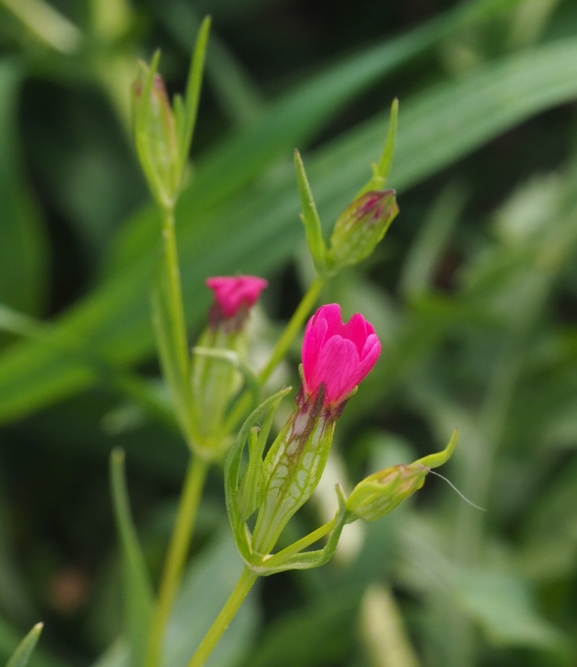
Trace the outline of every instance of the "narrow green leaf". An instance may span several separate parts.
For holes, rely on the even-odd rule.
[[[178,129],[179,136],[180,168],[181,174],[187,161],[192,139],[198,110],[206,52],[211,22],[210,17],[206,17],[203,21],[200,28],[193,53],[185,95],[184,108],[184,121]]]
[[[18,141],[17,106],[22,75],[21,68],[14,59],[3,58],[0,62],[0,138],[0,193],[1,211],[0,274],[0,302],[27,313],[37,314],[42,308],[46,296],[47,242],[43,219],[34,203],[34,198],[25,185],[22,173]]]
[[[18,646],[10,658],[5,667],[26,667],[27,664],[41,634],[43,627],[43,623],[37,623],[29,632]]]
[[[380,190],[384,188],[391,169],[395,150],[398,124],[399,101],[395,98],[391,106],[387,136],[385,144],[379,162],[371,164],[373,174],[365,186],[364,185],[354,198],[357,199],[367,192],[375,190]]]
[[[191,400],[190,375],[188,371],[188,363],[183,369],[174,340],[172,321],[165,305],[167,300],[160,293],[160,289],[154,289],[152,295],[152,320],[159,354],[163,373],[170,390],[173,405],[178,422],[189,444],[195,440],[194,433],[192,429],[193,424],[190,413]]]
[[[255,121],[264,111],[265,104],[263,96],[249,73],[233,53],[211,28],[211,35],[207,50],[205,70],[207,79],[210,83],[211,89],[224,113],[238,126],[247,125]],[[174,0],[168,4],[163,0],[156,0],[158,17],[166,26],[175,40],[186,53],[190,53],[190,35],[197,32],[201,22],[193,6],[185,0]]]
[[[111,453],[111,486],[118,534],[122,551],[125,594],[125,618],[130,646],[131,656],[130,664],[134,667],[139,667],[142,663],[152,611],[153,598],[152,587],[131,514],[124,472],[124,451],[116,449]]]
[[[322,274],[326,269],[326,247],[322,232],[321,224],[302,160],[299,152],[295,148],[294,157],[298,190],[302,209],[301,218],[304,225],[308,246],[317,271]]]

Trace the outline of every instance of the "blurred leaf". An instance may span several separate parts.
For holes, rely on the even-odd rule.
[[[367,589],[362,600],[360,617],[361,633],[368,653],[370,657],[370,666],[375,667],[418,667],[420,663],[413,649],[393,594],[387,589],[381,586],[373,585]]]
[[[248,73],[220,39],[212,28],[206,58],[206,76],[225,113],[238,125],[249,125],[263,112],[264,102],[258,89]],[[174,0],[170,2],[163,0],[157,1],[159,19],[165,23],[187,55],[190,50],[193,35],[197,32],[200,26],[200,21],[194,8],[184,0]],[[208,11],[213,15],[215,10],[211,7]]]
[[[529,587],[523,580],[512,574],[496,571],[466,571],[457,578],[457,585],[455,592],[457,602],[469,616],[479,624],[490,642],[497,646],[521,646],[551,649],[562,649],[566,643],[566,638],[536,612]]]
[[[22,178],[17,138],[19,133],[17,107],[22,73],[17,61],[5,58],[0,61],[0,138],[0,200],[2,206],[0,254],[0,302],[28,313],[37,313],[43,304],[46,291],[45,273],[47,257],[46,241],[42,219]]]
[[[12,11],[23,23],[33,36],[45,44],[60,52],[67,54],[74,54],[79,48],[82,41],[82,35],[76,26],[44,0],[1,0],[8,10]]]
[[[43,627],[43,623],[37,623],[21,642],[16,649],[8,661],[5,667],[26,667],[42,631]]]
[[[14,652],[21,642],[21,633],[18,633],[8,626],[4,621],[0,620],[0,652],[7,661]],[[30,667],[63,667],[63,663],[49,655],[40,645],[32,654],[29,661]]]
[[[272,625],[261,641],[247,663],[251,667],[295,667],[311,667],[341,662],[349,654],[354,646],[356,629],[355,624],[362,591],[334,589],[331,593],[323,596],[314,603],[297,611],[286,614]]]
[[[430,212],[413,244],[405,261],[399,283],[399,288],[403,295],[407,299],[415,298],[430,290],[442,254],[445,249],[450,236],[459,219],[465,204],[465,195],[461,188],[451,184],[439,194]]]
[[[120,639],[115,642],[93,663],[92,667],[127,667],[130,663],[130,655],[128,647],[123,640]]]
[[[152,611],[152,587],[140,547],[131,515],[124,473],[124,452],[120,450],[113,450],[111,457],[111,484],[118,532],[123,556],[124,574],[126,628],[130,643],[130,665],[137,667],[141,664],[146,644]]]
[[[400,119],[395,168],[391,183],[399,189],[414,184],[494,136],[534,113],[577,96],[577,42],[566,40],[491,64],[466,80],[443,84],[404,104],[404,114]],[[289,170],[274,182],[235,197],[227,204],[202,215],[202,223],[196,215],[189,190],[179,210],[182,222],[179,235],[184,296],[189,320],[199,320],[209,303],[203,284],[206,275],[234,273],[238,271],[265,274],[277,268],[301,240],[298,218],[298,195]],[[77,335],[112,362],[131,363],[151,352],[152,345],[147,294],[152,257],[148,257],[105,283],[99,290],[64,317],[53,337]],[[94,383],[93,371],[60,356],[42,345],[24,344],[10,349],[10,354],[0,358],[0,420],[10,419]],[[321,151],[309,162],[308,172],[322,219],[328,220],[337,215],[365,178],[371,154],[382,141],[383,125],[380,121],[370,123]],[[200,170],[196,184],[202,183]]]
[[[541,489],[538,496],[531,498],[532,510],[525,519],[523,532],[525,537],[519,557],[519,565],[523,572],[543,583],[558,580],[562,577],[571,577],[574,571],[577,554],[577,514],[569,508],[577,508],[577,463],[574,463],[562,470],[560,474],[549,479],[547,488]]]
[[[173,611],[167,633],[165,667],[185,667],[231,593],[243,570],[243,564],[238,554],[227,524],[214,541],[190,566],[185,576],[180,594]],[[240,659],[254,640],[258,623],[258,608],[252,592],[244,602],[207,662],[207,667],[232,667],[238,665]]]

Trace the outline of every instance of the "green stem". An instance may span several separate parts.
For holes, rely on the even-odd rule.
[[[192,537],[197,512],[208,469],[209,464],[201,458],[193,456],[190,461],[185,482],[171,539],[168,549],[156,604],[150,630],[145,667],[157,667],[161,664],[162,646],[166,628],[182,576],[184,566]]]
[[[163,209],[162,228],[163,249],[166,273],[165,294],[167,301],[167,305],[173,325],[173,341],[177,355],[178,367],[183,376],[181,379],[189,383],[189,358],[187,334],[182,295],[177,247],[175,229],[174,208],[169,208]]]
[[[317,276],[311,284],[277,343],[266,365],[258,375],[258,381],[261,386],[266,382],[276,367],[284,357],[303,325],[328,279]],[[246,391],[241,397],[229,416],[225,425],[224,433],[228,433],[235,429],[250,407],[250,394]]]
[[[153,316],[163,373],[169,385],[175,410],[182,432],[187,443],[192,450],[198,438],[192,404],[191,367],[181,286],[173,206],[161,207],[162,219],[162,256],[155,290],[153,292]]]
[[[328,280],[317,275],[311,284],[276,345],[267,364],[261,371],[259,375],[259,381],[264,384],[276,367],[284,357],[288,351],[293,341],[303,326],[305,320],[314,306],[322,289]]]
[[[245,567],[233,591],[216,619],[194,654],[187,667],[202,667],[208,658],[238,610],[241,604],[257,579],[257,576],[249,569]]]
[[[332,531],[336,526],[338,522],[337,517],[335,517],[325,524],[296,542],[270,557],[265,562],[266,566],[275,567],[278,563],[282,563],[287,558],[298,553],[309,546],[313,544]]]

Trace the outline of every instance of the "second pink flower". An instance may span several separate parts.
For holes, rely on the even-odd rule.
[[[307,324],[305,331],[302,350],[302,356],[304,383],[304,391],[307,398],[317,392],[321,384],[324,383],[325,393],[323,403],[328,406],[335,406],[347,397],[373,367],[380,355],[381,345],[372,325],[360,314],[356,314],[344,325],[342,321],[339,304],[330,304],[320,308]]]

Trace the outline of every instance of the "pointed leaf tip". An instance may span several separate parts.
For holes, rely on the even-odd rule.
[[[450,440],[445,449],[440,452],[424,457],[416,461],[413,465],[420,464],[428,468],[436,468],[446,463],[451,457],[455,449],[457,442],[459,433],[459,429],[455,428],[450,439]]]

